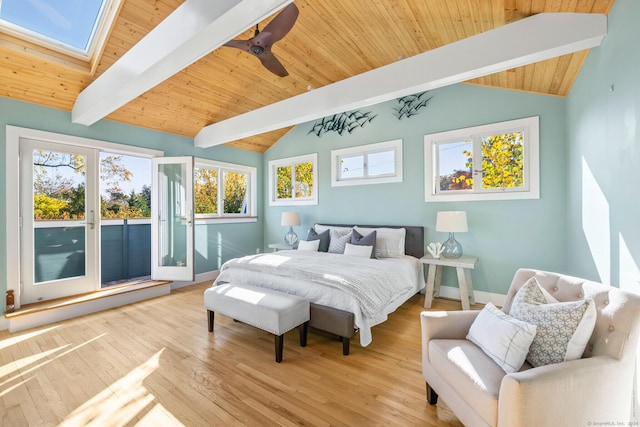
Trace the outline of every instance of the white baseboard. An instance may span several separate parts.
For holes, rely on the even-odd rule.
[[[493,293],[482,291],[474,290],[474,297],[476,302],[479,303],[485,304],[488,302],[492,302],[495,306],[501,307],[504,303],[507,295]],[[447,286],[441,285],[440,292],[440,297],[455,299],[460,300],[460,292],[458,286]]]
[[[210,271],[198,274],[195,275],[195,281],[175,281],[171,283],[171,290],[172,290],[192,285],[200,283],[207,281],[211,281],[212,282],[216,279],[219,274],[219,270]]]

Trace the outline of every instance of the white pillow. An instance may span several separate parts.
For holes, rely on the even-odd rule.
[[[373,246],[368,246],[354,245],[350,243],[346,243],[344,253],[344,255],[360,257],[365,258],[370,258]]]
[[[353,227],[338,226],[334,226],[318,224],[314,224],[314,228],[317,233],[319,234],[327,230],[345,231],[349,231]]]
[[[366,235],[374,231],[378,233],[376,235],[375,258],[397,258],[405,256],[405,246],[406,228],[367,228],[357,226],[353,228],[363,235]]]
[[[316,240],[308,241],[300,240],[298,244],[298,250],[303,251],[314,251],[312,252],[318,251],[320,240]]]
[[[594,329],[597,314],[594,301],[590,299],[565,302],[558,302],[542,288],[535,278],[532,278],[519,289],[514,298],[509,314],[523,321],[537,325],[538,332],[531,346],[527,360],[535,367],[581,358]]]
[[[536,326],[511,317],[495,307],[492,303],[488,302],[478,315],[472,324],[466,338],[474,343],[507,373],[517,372],[523,364],[527,356],[531,344],[536,334]]]

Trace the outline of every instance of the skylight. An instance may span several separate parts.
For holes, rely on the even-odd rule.
[[[50,47],[70,51],[86,57],[90,56],[95,42],[103,26],[102,22],[111,0],[0,0],[0,26],[15,36]]]

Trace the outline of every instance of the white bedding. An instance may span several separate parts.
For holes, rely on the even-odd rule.
[[[372,342],[371,327],[386,320],[388,314],[394,311],[409,298],[424,287],[423,269],[418,259],[410,256],[399,258],[369,259],[321,252],[287,251],[280,251],[274,253],[253,255],[228,261],[222,267],[214,285],[220,282],[230,282],[264,287],[305,297],[314,303],[354,313],[356,327],[360,329],[360,344],[365,347]]]

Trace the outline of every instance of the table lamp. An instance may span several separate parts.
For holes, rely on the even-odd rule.
[[[463,251],[461,244],[455,240],[454,235],[455,232],[467,232],[468,230],[466,211],[443,211],[441,212],[437,212],[436,231],[441,232],[449,232],[449,237],[443,244],[443,250],[441,255],[446,258],[461,258]]]
[[[299,213],[295,212],[282,212],[281,221],[281,226],[289,226],[289,231],[284,235],[284,240],[286,244],[292,247],[298,242],[298,237],[294,231],[292,226],[300,226],[300,218]]]

